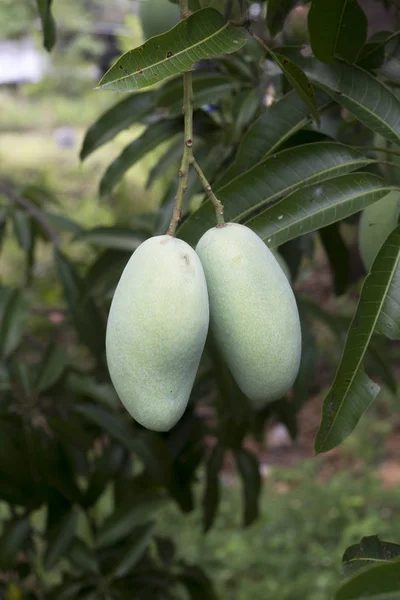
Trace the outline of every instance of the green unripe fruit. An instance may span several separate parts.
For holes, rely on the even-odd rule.
[[[226,362],[243,393],[256,404],[261,405],[279,398],[287,392],[294,382],[299,368],[301,351],[301,328],[296,302],[289,282],[271,251],[253,231],[242,225],[229,223],[209,230],[202,236],[196,248],[204,269],[208,288],[210,304],[210,323],[217,344]]]
[[[141,21],[143,33],[146,39],[161,34],[175,26],[180,21],[180,15],[179,6],[167,0],[140,0],[139,5],[139,16]]]
[[[207,335],[209,320],[209,308],[207,288],[202,265],[194,250],[185,242],[168,235],[151,237],[140,245],[131,257],[123,272],[114,295],[108,319],[106,339],[107,362],[114,387],[128,412],[143,426],[156,431],[166,431],[173,427],[181,417],[187,405]]]
[[[378,201],[368,206],[362,213],[359,226],[359,250],[362,261],[366,270],[369,271],[381,247],[389,235],[397,225],[400,212],[400,194],[397,192],[391,192]]]

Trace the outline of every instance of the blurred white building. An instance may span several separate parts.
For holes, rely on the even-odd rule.
[[[18,40],[0,41],[0,85],[16,85],[24,83],[34,83],[40,81],[43,77],[48,65],[48,59],[45,53],[38,50],[29,38]]]

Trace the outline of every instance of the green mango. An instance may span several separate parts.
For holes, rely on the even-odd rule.
[[[389,235],[398,224],[400,209],[400,196],[399,192],[393,191],[378,201],[368,206],[362,213],[359,225],[358,238],[360,255],[363,263],[366,270],[369,271],[381,247]]]
[[[146,39],[161,34],[175,26],[180,21],[180,13],[179,6],[170,2],[167,0],[140,0],[139,5],[139,16],[141,21],[143,33]]]
[[[203,266],[208,287],[210,306],[210,326],[220,351],[243,393],[258,407],[282,397],[292,385],[298,373],[301,353],[301,332],[299,316],[294,295],[287,278],[271,251],[251,229],[242,225],[229,223],[208,230],[198,242],[196,249]]]
[[[209,306],[207,289],[203,268],[195,251],[185,242],[168,235],[163,235],[150,238],[141,244],[132,255],[123,272],[114,295],[107,323],[106,344],[107,361],[112,382],[124,406],[136,421],[153,431],[169,431],[181,417],[187,405],[207,335],[209,322]]]

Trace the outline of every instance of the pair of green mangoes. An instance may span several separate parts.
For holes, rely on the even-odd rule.
[[[301,331],[296,301],[288,279],[273,254],[258,236],[246,226],[230,223],[207,230],[194,251],[186,242],[168,235],[152,237],[140,245],[129,260],[116,289],[109,314],[106,341],[107,360],[112,381],[121,400],[129,412],[139,423],[152,430],[167,431],[177,423],[186,408],[205,343],[210,321],[211,328],[220,351],[243,393],[257,406],[278,399],[292,386],[298,371],[301,352]]]

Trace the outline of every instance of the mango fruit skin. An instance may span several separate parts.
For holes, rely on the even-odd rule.
[[[141,244],[132,255],[123,272],[114,295],[108,319],[106,337],[106,354],[111,379],[122,402],[134,419],[147,428],[156,431],[169,431],[181,417],[187,405],[207,335],[209,323],[209,309],[208,294],[202,265],[194,250],[185,242],[168,235],[151,237]]]
[[[298,311],[294,295],[288,280],[271,251],[251,229],[242,225],[230,223],[207,231],[198,242],[196,249],[203,266],[208,287],[210,306],[210,327],[220,351],[242,392],[258,407],[282,397],[292,385],[298,373],[301,354],[301,329]]]
[[[400,212],[400,193],[395,191],[388,194],[376,202],[368,206],[363,212],[360,219],[358,235],[360,256],[366,271],[369,271],[380,249],[387,238],[392,231],[397,226]]]

